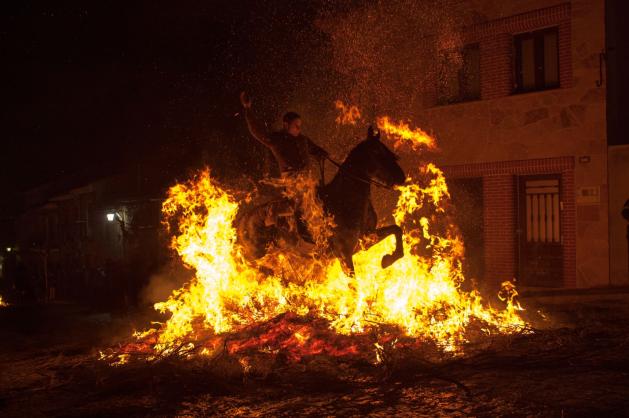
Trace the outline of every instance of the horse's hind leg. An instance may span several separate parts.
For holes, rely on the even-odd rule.
[[[376,229],[375,232],[379,242],[390,235],[395,235],[396,243],[396,247],[393,253],[384,255],[381,261],[381,265],[383,269],[387,268],[399,259],[403,257],[404,253],[403,246],[403,236],[402,229],[397,225],[393,224],[388,226]]]

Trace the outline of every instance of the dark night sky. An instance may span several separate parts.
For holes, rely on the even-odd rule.
[[[296,69],[308,53],[307,48],[295,48],[296,43],[318,43],[316,30],[312,27],[317,5],[312,1],[205,1],[184,2],[95,2],[77,1],[55,2],[15,2],[5,7],[0,28],[2,54],[3,144],[0,166],[3,187],[8,191],[19,190],[91,167],[119,162],[135,152],[147,152],[161,145],[181,146],[188,141],[196,141],[214,132],[230,132],[242,130],[242,122],[233,116],[239,110],[238,93],[241,89],[255,89],[265,79],[268,89],[278,89],[277,82]],[[273,68],[275,83],[269,82],[269,68]]]
[[[302,70],[317,65],[311,60],[314,50],[320,49],[327,39],[317,30],[314,20],[322,8],[357,3],[350,0],[332,3],[325,0],[228,1],[214,0],[179,2],[153,1],[57,1],[25,2],[17,0],[5,5],[0,24],[2,112],[2,147],[0,163],[0,185],[6,193],[25,189],[52,179],[101,166],[115,165],[143,154],[197,142],[217,133],[226,136],[246,136],[242,121],[233,115],[240,110],[237,97],[242,88],[269,99],[266,108],[285,106],[308,73]],[[607,34],[614,43],[623,70],[618,72],[618,84],[628,66],[623,38],[628,26],[620,24],[617,32]],[[617,94],[618,100],[629,95]],[[626,82],[620,90],[628,91]],[[624,4],[614,0],[612,5]]]

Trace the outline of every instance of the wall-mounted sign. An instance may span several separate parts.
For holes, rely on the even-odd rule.
[[[588,186],[582,187],[577,188],[576,203],[580,205],[595,205],[600,204],[600,186]]]

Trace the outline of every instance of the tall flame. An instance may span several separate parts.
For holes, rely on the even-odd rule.
[[[243,257],[234,225],[240,204],[212,178],[208,169],[189,181],[172,187],[163,205],[166,222],[173,230],[172,246],[186,265],[197,273],[191,283],[173,293],[168,300],[154,305],[161,313],[170,313],[170,318],[159,329],[140,334],[141,339],[151,335],[155,338],[155,349],[164,352],[191,340],[200,332],[226,333],[240,330],[247,326],[272,319],[285,312],[326,320],[337,334],[360,334],[383,325],[398,327],[407,337],[432,339],[445,350],[457,351],[466,340],[465,330],[472,321],[479,321],[504,333],[522,330],[526,325],[517,312],[522,309],[514,300],[516,293],[511,283],[505,282],[501,295],[507,306],[500,311],[489,307],[477,291],[466,292],[461,289],[463,246],[454,225],[448,223],[444,207],[450,197],[443,174],[435,165],[429,164],[417,171],[423,186],[410,179],[400,188],[394,218],[404,229],[405,256],[386,269],[380,267],[381,256],[393,252],[395,245],[393,236],[354,256],[356,273],[354,277],[346,275],[336,259],[317,250],[306,256],[289,250],[272,252],[265,262],[274,267],[273,274],[264,274]],[[298,327],[286,342],[302,348],[321,345],[305,343],[311,338],[308,329]],[[320,213],[311,219],[322,219]]]

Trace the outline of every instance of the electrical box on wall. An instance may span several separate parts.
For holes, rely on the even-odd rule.
[[[576,203],[580,205],[595,205],[600,204],[600,186],[588,186],[582,187],[577,188]]]

